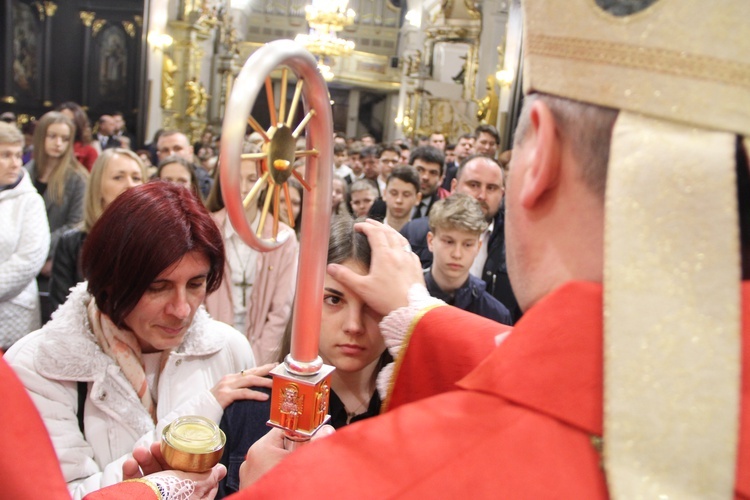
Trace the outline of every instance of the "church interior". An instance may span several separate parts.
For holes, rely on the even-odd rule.
[[[96,130],[96,121],[100,115],[122,113],[134,149],[150,142],[158,129],[180,129],[196,142],[206,130],[219,137],[227,99],[235,78],[247,58],[262,45],[275,39],[294,39],[312,53],[328,85],[335,131],[356,139],[368,133],[378,142],[417,138],[435,132],[444,133],[450,143],[484,123],[495,126],[502,137],[501,151],[509,147],[512,117],[520,94],[520,0],[123,0],[116,2],[101,0],[7,0],[1,5],[4,28],[1,40],[3,73],[0,83],[0,113],[12,112],[20,127],[69,100],[81,104]],[[269,120],[268,100],[258,97],[252,115],[262,124]],[[282,73],[280,67],[269,75],[275,99],[281,94]],[[294,82],[289,80],[287,96],[293,95]]]

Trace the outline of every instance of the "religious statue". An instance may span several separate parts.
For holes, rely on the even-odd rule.
[[[451,78],[457,84],[463,85],[465,81],[468,64],[468,56],[464,55],[459,57],[464,60],[464,62],[458,74],[457,74]]]
[[[177,66],[171,57],[165,54],[163,57],[162,78],[161,87],[161,104],[162,108],[168,110],[173,108],[173,105],[175,93],[174,85],[175,81],[175,74],[178,70]]]
[[[202,118],[206,116],[208,101],[211,97],[209,96],[206,88],[203,84],[199,83],[199,99],[200,97],[198,112],[198,116]]]
[[[302,403],[302,398],[299,394],[299,388],[294,384],[287,384],[282,390],[282,397],[280,405],[281,420],[280,424],[287,429],[296,430],[298,426],[299,417],[303,412]]]
[[[196,117],[199,110],[202,98],[200,88],[200,86],[195,77],[186,82],[185,87],[187,94],[188,104],[184,114],[189,117]]]
[[[476,101],[478,106],[476,115],[479,123],[484,124],[495,125],[497,121],[498,101],[498,96],[495,87],[496,80],[494,75],[487,76],[487,85],[486,83],[487,94],[483,99]]]

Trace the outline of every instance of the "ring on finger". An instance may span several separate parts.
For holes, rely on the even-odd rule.
[[[408,243],[406,243],[402,248],[405,252],[409,253],[412,252],[412,248],[410,244]]]

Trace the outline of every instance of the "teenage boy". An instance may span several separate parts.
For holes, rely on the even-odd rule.
[[[365,178],[360,157],[362,146],[360,142],[354,142],[347,148],[348,160],[347,164],[352,171],[351,178],[352,183]]]
[[[389,177],[393,169],[400,163],[401,156],[401,148],[392,144],[385,144],[378,151],[377,156],[379,164],[379,174],[377,181],[381,195],[382,195],[387,183]]]
[[[368,213],[378,196],[377,189],[368,181],[363,179],[356,181],[351,185],[350,194],[350,204],[352,213],[355,218],[364,217],[368,215]]]
[[[420,183],[419,175],[416,170],[411,166],[402,165],[394,167],[387,179],[383,197],[386,207],[385,217],[383,223],[399,231],[411,218],[414,207],[421,202]]]
[[[338,143],[334,143],[334,160],[333,171],[334,175],[343,179],[350,185],[353,181],[351,176],[352,170],[346,163],[348,159],[346,145]]]
[[[478,201],[468,195],[457,193],[435,203],[429,215],[429,231],[427,235],[428,248],[433,252],[432,267],[425,271],[425,281],[429,293],[451,305],[508,325],[512,325],[512,318],[507,308],[485,290],[486,285],[484,281],[470,274],[470,269],[481,247],[481,235],[486,229],[488,224]]]

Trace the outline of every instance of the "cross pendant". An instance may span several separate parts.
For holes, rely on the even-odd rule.
[[[247,289],[253,287],[252,283],[248,283],[245,276],[244,272],[242,282],[238,283],[233,283],[234,285],[242,288],[242,302],[243,308],[247,308]]]

